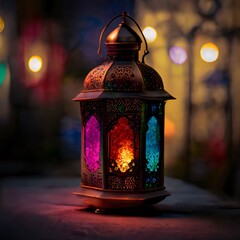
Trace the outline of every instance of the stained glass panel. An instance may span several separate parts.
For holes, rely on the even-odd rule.
[[[100,126],[99,122],[96,118],[95,116],[91,116],[87,123],[86,124],[84,131],[84,156],[87,167],[90,172],[96,172],[100,166],[101,163],[100,158]]]
[[[118,121],[114,128],[110,131],[109,136],[110,144],[109,148],[110,152],[110,159],[111,159],[115,160],[116,164],[117,165],[115,170],[119,170],[118,169],[122,172],[126,172],[131,166],[131,162],[134,158],[134,134],[132,129],[130,128],[128,119],[124,117],[123,117],[118,120]]]
[[[150,172],[157,172],[159,167],[159,163],[160,147],[160,138],[159,125],[157,119],[153,116],[152,116],[147,125],[148,125],[148,129],[146,135],[146,149],[147,171]]]

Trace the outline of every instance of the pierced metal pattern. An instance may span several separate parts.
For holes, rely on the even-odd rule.
[[[139,182],[138,178],[134,176],[128,176],[125,178],[123,178],[115,176],[109,176],[108,179],[108,185],[110,190],[127,190],[131,191],[133,190],[137,190],[137,189]]]
[[[114,114],[121,115],[124,113],[136,113],[141,111],[141,105],[142,101],[139,99],[130,98],[132,99],[127,99],[121,98],[123,99],[111,99],[107,100],[107,105],[106,103],[107,108],[107,112],[110,113]]]
[[[146,90],[154,90],[163,89],[163,84],[162,80],[160,76],[154,69],[147,65],[143,63],[139,62],[137,62],[137,64],[139,68],[142,73],[144,80],[144,82]]]
[[[123,182],[121,178],[116,176],[109,176],[108,179],[108,185],[110,190],[120,190],[124,189],[123,184]]]
[[[142,81],[137,78],[136,79],[136,74],[133,67],[128,65],[116,65],[111,67],[106,75],[105,85],[105,89],[110,90],[119,91],[117,90],[126,91],[141,91],[142,89]]]
[[[105,76],[107,72],[107,71],[111,66],[113,62],[111,61],[105,61],[103,64],[95,68],[91,71],[90,72],[87,76],[84,82],[84,90],[92,90],[103,89],[104,87],[103,85]]]
[[[105,127],[108,132],[110,128],[111,130],[115,124],[116,125],[117,122],[120,116],[126,116],[129,121],[129,124],[131,127],[135,132],[139,132],[140,131],[141,119],[141,110],[142,100],[138,99],[126,99],[123,98],[119,99],[108,99],[106,102],[107,114]]]
[[[133,190],[137,188],[137,181],[136,177],[130,176],[129,176],[125,178],[124,183],[126,189],[129,190]]]
[[[99,169],[98,171],[93,174],[86,170],[86,168],[82,168],[84,169],[82,172],[81,178],[82,180],[82,184],[88,186],[99,188],[100,188],[104,187],[102,185],[102,175],[101,171],[103,170]]]
[[[81,114],[82,122],[83,126],[85,126],[87,121],[88,121],[91,116],[93,115],[99,120],[101,119],[102,113],[102,106],[103,106],[102,102],[98,101],[85,101],[80,103]]]

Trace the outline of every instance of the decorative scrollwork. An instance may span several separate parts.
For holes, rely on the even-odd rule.
[[[106,75],[105,84],[104,82],[105,89],[112,91],[112,90],[117,91],[121,90],[122,91],[141,91],[142,89],[142,80],[139,80],[134,72],[134,70],[133,66],[129,65],[113,65],[108,71]]]
[[[163,84],[161,76],[151,67],[143,63],[139,62],[137,62],[137,64],[143,76],[144,80],[144,82],[146,90],[156,90],[163,89]]]
[[[139,186],[139,181],[137,177],[135,176],[131,176],[123,177],[123,178],[116,176],[112,176],[112,175],[108,177],[108,185],[109,189],[114,190],[127,190],[131,191],[133,190],[137,190]]]
[[[111,67],[112,63],[112,61],[105,61],[104,63],[99,66],[98,66],[91,71],[89,73],[86,78],[84,82],[84,90],[92,90],[103,89],[104,87],[104,79],[108,69]]]

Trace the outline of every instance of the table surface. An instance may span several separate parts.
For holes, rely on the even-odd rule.
[[[41,239],[45,239],[49,240],[54,239],[96,239],[161,239],[165,240],[172,239],[192,239],[196,240],[201,239],[224,239],[228,240],[235,239],[240,239],[240,204],[236,201],[224,201],[212,194],[193,185],[185,183],[181,180],[165,177],[165,185],[172,195],[161,202],[152,206],[138,209],[127,209],[107,211],[103,214],[97,214],[92,210],[86,208],[82,201],[81,197],[77,197],[71,193],[79,190],[79,178],[41,178],[25,177],[23,178],[6,178],[1,180],[0,185],[0,240],[11,239],[31,239],[36,240]]]

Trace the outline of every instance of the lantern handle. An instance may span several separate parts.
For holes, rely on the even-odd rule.
[[[110,20],[106,25],[101,32],[99,39],[98,50],[97,52],[99,56],[104,57],[101,54],[101,48],[102,38],[104,33],[107,28],[116,18],[121,17],[122,17],[122,23],[125,23],[126,19],[126,17],[127,17],[135,23],[143,38],[144,39],[145,47],[144,53],[142,57],[142,63],[144,63],[144,59],[147,54],[149,54],[148,45],[145,37],[140,27],[136,21],[125,12],[124,12],[121,14],[117,15]]]

